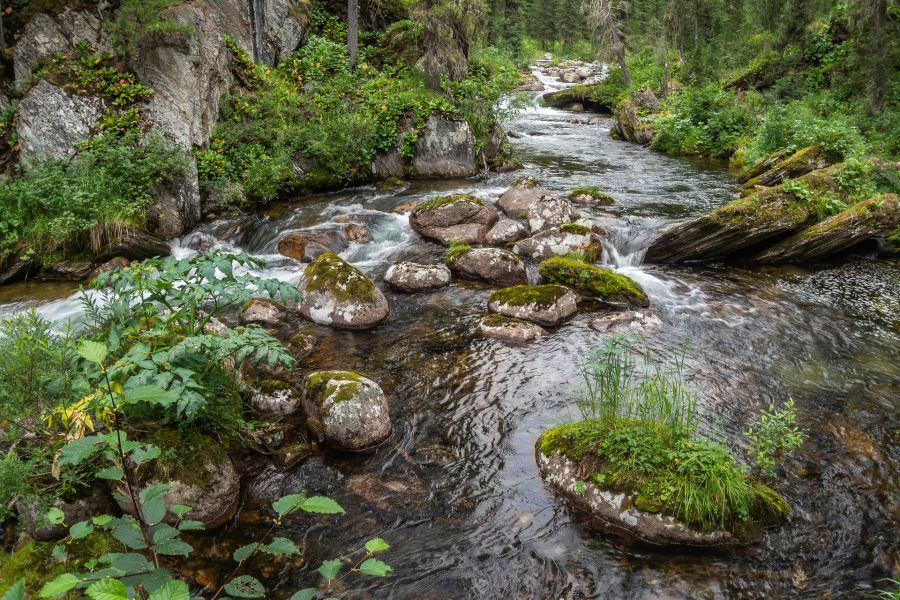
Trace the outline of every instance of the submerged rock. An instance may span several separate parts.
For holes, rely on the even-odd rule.
[[[578,204],[590,206],[609,206],[615,204],[615,199],[611,196],[607,194],[596,187],[579,187],[572,190],[569,194],[569,199]]]
[[[527,226],[520,221],[507,218],[501,218],[491,229],[485,236],[483,242],[485,245],[500,246],[526,238],[529,233]]]
[[[506,286],[527,283],[527,276],[524,264],[516,255],[506,250],[495,248],[469,248],[465,246],[454,246],[447,253],[447,264],[454,273],[466,279],[480,280],[495,285]]]
[[[614,333],[622,331],[635,331],[640,332],[661,325],[662,321],[655,315],[648,311],[626,311],[605,315],[591,320],[589,326],[596,331],[603,333]]]
[[[323,440],[340,449],[351,451],[362,451],[370,449],[387,439],[391,432],[391,426],[387,402],[382,389],[374,382],[351,371],[319,371],[308,375],[305,382],[302,402],[311,431]]]
[[[561,226],[576,221],[579,217],[578,211],[567,200],[545,195],[529,206],[526,212],[530,229],[533,234],[555,227]]]
[[[507,317],[497,314],[489,314],[482,318],[478,325],[476,330],[478,334],[484,337],[495,339],[514,345],[528,343],[548,334],[543,327],[531,322],[519,319]]]
[[[553,283],[567,286],[582,296],[597,299],[609,303],[643,307],[649,306],[649,299],[641,287],[632,279],[624,275],[574,259],[559,256],[543,261],[538,268],[541,276]]]
[[[394,289],[404,292],[419,292],[439,289],[449,286],[451,279],[451,272],[446,266],[437,264],[428,265],[410,262],[402,262],[391,265],[385,275],[385,282]]]
[[[375,327],[389,316],[389,306],[381,290],[363,273],[333,253],[326,252],[309,264],[298,287],[302,299],[298,307],[301,314],[309,320],[324,325],[329,325],[340,329],[361,330]]]
[[[497,202],[497,207],[501,210],[509,217],[513,219],[527,218],[527,214],[530,207],[542,197],[550,194],[547,190],[541,186],[537,180],[531,177],[526,177],[515,182],[513,186],[506,190],[500,197]]]
[[[446,245],[456,242],[465,244],[481,242],[486,234],[499,218],[496,211],[474,196],[463,194],[450,195],[427,200],[417,205],[410,216],[409,221],[413,230],[424,237]]]
[[[600,237],[589,227],[573,223],[568,223],[559,227],[552,228],[520,241],[513,246],[514,253],[534,259],[541,260],[556,256],[564,256],[571,253],[579,253],[589,260],[593,260],[600,256],[602,249]]]
[[[568,288],[558,285],[541,285],[537,286],[519,285],[494,292],[489,298],[488,305],[490,311],[504,316],[533,322],[543,326],[552,327],[558,325],[572,316],[577,312],[577,295]]]
[[[336,229],[312,230],[288,233],[278,241],[278,252],[284,256],[305,262],[309,262],[326,252],[339,253],[349,247],[349,242],[346,236],[340,231]]]

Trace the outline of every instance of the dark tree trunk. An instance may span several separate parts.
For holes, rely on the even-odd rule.
[[[356,69],[358,45],[358,0],[348,0],[348,33],[347,42],[350,64],[352,69]]]

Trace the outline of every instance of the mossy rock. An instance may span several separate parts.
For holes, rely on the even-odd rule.
[[[109,534],[100,530],[87,537],[73,541],[66,546],[69,558],[67,563],[61,563],[52,558],[52,552],[56,544],[52,542],[39,542],[25,537],[12,552],[0,552],[0,592],[4,591],[23,578],[25,582],[26,598],[36,598],[43,584],[66,572],[79,571],[86,571],[85,563],[111,552],[122,552],[122,545]],[[73,593],[62,598],[81,597]]]
[[[571,289],[558,285],[520,285],[503,289],[493,293],[489,298],[488,305],[490,311],[507,317],[526,320],[542,326],[554,327],[572,316],[577,312],[577,296]]]
[[[780,184],[808,173],[832,165],[837,157],[820,146],[816,145],[801,149],[771,165],[763,172],[749,179],[744,183],[744,187],[750,189],[760,186],[767,187]]]
[[[571,258],[561,257],[554,257],[541,262],[539,269],[541,276],[553,283],[564,285],[584,296],[598,299],[606,302],[643,307],[649,306],[649,299],[641,287],[632,279],[624,275]]]
[[[456,262],[460,258],[472,250],[472,247],[468,245],[459,243],[452,243],[445,256],[445,263],[449,266]]]
[[[514,253],[536,260],[543,260],[556,256],[562,256],[577,254],[592,262],[602,254],[602,245],[601,238],[589,227],[576,223],[566,223],[562,225],[539,232],[528,238],[516,242],[513,246]]]
[[[499,218],[496,210],[489,206],[476,197],[465,194],[455,194],[428,199],[416,206],[409,218],[410,226],[421,236],[448,246],[454,242],[465,244],[480,243],[486,234]]]
[[[547,331],[537,324],[520,319],[512,318],[497,314],[487,314],[481,320],[476,328],[477,333],[483,337],[499,340],[512,345],[518,345],[528,343],[547,335]]]
[[[509,251],[497,248],[469,248],[456,246],[448,253],[447,264],[456,275],[466,279],[483,281],[498,286],[506,286],[527,283],[527,275],[525,267],[520,258]]]
[[[418,204],[415,210],[418,213],[425,213],[433,211],[446,206],[462,204],[468,204],[481,207],[485,205],[483,201],[476,197],[469,194],[460,193],[445,196],[441,196],[428,199]]]
[[[369,450],[384,441],[392,433],[387,401],[381,388],[374,382],[352,371],[317,371],[309,374],[305,381],[303,393],[303,406],[311,432],[320,439],[339,449],[358,452]]]
[[[298,308],[304,317],[314,322],[342,329],[359,330],[374,327],[386,319],[389,314],[389,306],[381,290],[363,273],[333,253],[324,253],[308,266],[298,287],[302,299]]]
[[[611,196],[605,193],[595,186],[586,186],[582,187],[578,187],[570,191],[569,198],[575,201],[583,204],[607,206],[615,204],[615,199]]]

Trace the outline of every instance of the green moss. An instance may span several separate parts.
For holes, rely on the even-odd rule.
[[[360,271],[332,252],[325,252],[308,265],[305,272],[306,287],[309,292],[326,291],[341,300],[357,300],[370,301],[375,299],[377,290],[373,282]]]
[[[570,192],[569,197],[574,199],[580,196],[590,196],[597,204],[604,205],[611,205],[615,203],[615,200],[609,195],[603,192],[597,186],[588,186],[586,187],[577,187]]]
[[[259,382],[256,386],[259,390],[261,392],[265,394],[270,394],[285,390],[291,387],[289,383],[274,379],[266,379]]]
[[[326,413],[329,406],[348,401],[356,396],[364,378],[360,375],[351,371],[318,371],[308,375],[305,383],[307,397],[312,398]],[[324,405],[327,400],[329,405]]]
[[[540,186],[540,182],[535,178],[530,176],[525,176],[514,181],[513,187],[522,187],[526,189],[531,189]]]
[[[147,480],[178,481],[186,484],[201,486],[209,482],[203,475],[202,462],[208,464],[220,464],[228,460],[227,445],[223,447],[223,442],[192,430],[180,430],[172,428],[162,428],[150,433],[142,441],[158,446],[162,452],[157,460],[148,463],[149,471],[142,478]]]
[[[497,328],[517,327],[523,325],[530,325],[530,323],[521,319],[514,318],[492,313],[491,313],[484,316],[481,321],[482,324],[488,327]]]
[[[36,597],[43,584],[66,572],[81,570],[85,562],[99,557],[106,553],[123,550],[121,546],[110,534],[98,532],[85,538],[74,541],[68,545],[69,559],[68,565],[56,562],[51,556],[53,548],[56,544],[52,542],[37,542],[30,539],[21,544],[19,548],[10,553],[0,552],[0,591],[6,590],[20,579],[24,579],[28,597]],[[63,598],[78,597],[75,593]]]
[[[567,257],[554,257],[541,262],[539,269],[541,276],[552,282],[569,287],[582,295],[595,297],[606,300],[627,300],[642,304],[647,302],[647,296],[637,283],[629,277]]]
[[[578,235],[588,235],[592,232],[591,228],[586,226],[574,223],[565,223],[560,228],[561,230],[567,233]]]
[[[480,206],[485,205],[482,201],[476,197],[468,194],[453,194],[453,195],[434,197],[422,202],[416,207],[415,212],[420,213],[429,212],[441,207],[457,203],[463,202]]]
[[[535,286],[527,285],[520,285],[507,288],[493,292],[489,298],[490,303],[496,302],[512,306],[520,306],[534,304],[544,307],[552,305],[568,292],[567,288],[557,285],[539,285]]]
[[[445,261],[447,265],[451,265],[457,261],[458,259],[472,250],[470,246],[456,242],[452,242],[446,254]]]

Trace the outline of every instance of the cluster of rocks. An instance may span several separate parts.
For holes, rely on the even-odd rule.
[[[575,59],[566,59],[558,61],[553,60],[552,54],[548,53],[534,63],[544,75],[555,78],[564,83],[583,83],[588,84],[597,82],[603,77],[605,68],[603,64],[595,62],[589,63]]]

